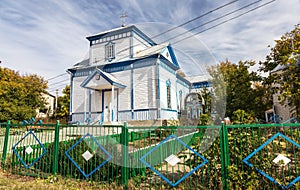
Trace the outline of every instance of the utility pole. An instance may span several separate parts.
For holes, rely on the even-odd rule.
[[[56,98],[55,102],[56,100],[55,105],[55,111],[57,111],[58,105],[58,89],[56,89]]]

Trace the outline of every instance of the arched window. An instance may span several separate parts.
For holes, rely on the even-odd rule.
[[[169,78],[166,82],[167,92],[167,108],[171,109],[171,83]]]

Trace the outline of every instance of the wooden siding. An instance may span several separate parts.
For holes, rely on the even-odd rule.
[[[115,43],[115,59],[112,61],[114,62],[128,59],[130,55],[130,46],[130,37],[126,37],[128,38],[119,39],[110,41],[113,43]],[[105,60],[105,46],[108,42],[106,43],[96,44],[90,47],[90,65],[101,65],[109,63],[109,62]]]
[[[134,109],[146,109],[153,108],[157,107],[155,98],[156,100],[155,91],[156,93],[155,86],[155,78],[156,78],[154,73],[155,66],[151,66],[147,67],[134,69],[134,78],[133,76],[134,84]]]
[[[125,70],[127,71],[117,72],[113,73],[114,76],[126,86],[127,87],[123,89],[119,89],[119,105],[118,109],[121,110],[130,110],[131,108],[131,71],[129,70]]]
[[[91,90],[91,112],[101,112],[102,110],[102,91]]]
[[[150,47],[151,45],[145,40],[141,38],[141,37],[134,33],[133,36],[133,56],[138,52],[145,49],[146,47]]]
[[[80,86],[82,82],[83,82],[86,77],[74,77],[73,80],[72,99],[73,97],[72,104],[72,113],[88,111],[88,95],[85,88],[83,88]],[[84,104],[86,101],[86,109],[85,111],[85,106]]]
[[[171,73],[168,71],[172,68],[165,68],[169,66],[165,65],[162,68],[160,65],[160,74],[159,78],[160,86],[160,107],[163,108],[168,109],[177,110],[177,105],[176,88],[176,75],[172,73]],[[170,80],[171,84],[171,108],[168,108],[167,101],[167,90],[166,81],[169,80]]]

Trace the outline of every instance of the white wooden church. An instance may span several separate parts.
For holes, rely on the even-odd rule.
[[[184,106],[184,99],[194,86],[200,85],[196,83],[192,83],[177,73],[180,68],[175,53],[170,44],[166,43],[162,44],[157,44],[135,26],[131,25],[106,31],[86,37],[89,42],[89,58],[79,63],[68,69],[71,76],[71,107],[70,105],[71,122],[88,122],[92,123],[97,121],[108,122],[138,120],[151,120],[178,119],[178,115]]]

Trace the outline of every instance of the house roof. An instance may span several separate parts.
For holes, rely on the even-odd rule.
[[[136,53],[134,57],[136,58],[147,57],[147,56],[161,53],[169,44],[170,43],[164,43],[160,44],[153,46],[147,48]]]

